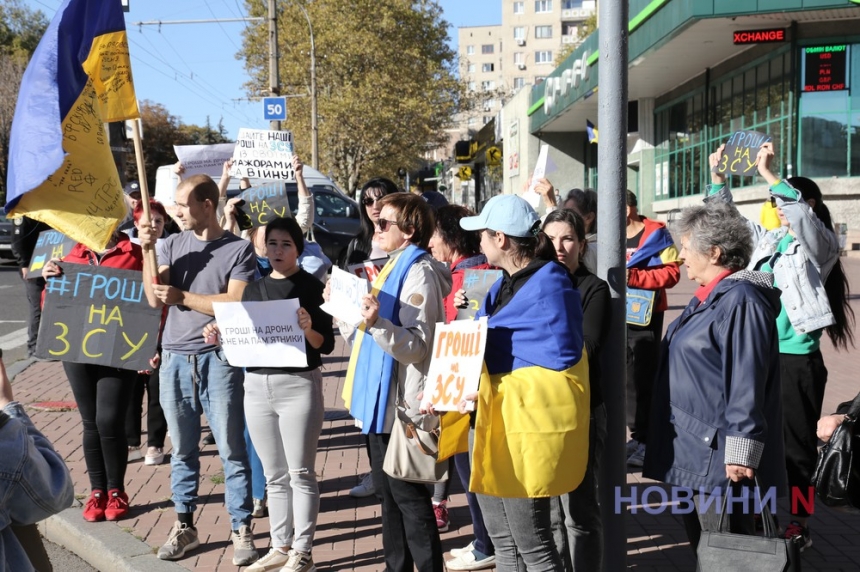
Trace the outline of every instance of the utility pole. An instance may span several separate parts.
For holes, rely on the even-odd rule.
[[[611,294],[611,311],[609,333],[602,354],[602,378],[605,384],[605,401],[607,412],[607,441],[601,469],[599,493],[604,531],[604,571],[626,570],[626,550],[618,550],[626,544],[625,512],[614,513],[616,491],[627,496],[625,443],[626,439],[626,361],[616,357],[626,355],[626,294],[627,290],[625,244],[626,240],[627,134],[628,64],[628,2],[598,2],[599,26],[597,32],[599,36],[600,88],[598,96],[598,123],[600,130],[598,178],[601,195],[598,205],[598,242],[602,245],[598,252],[598,275],[608,283]]]
[[[277,7],[276,6],[276,0],[268,0],[269,40],[269,96],[276,96],[280,94],[279,82],[278,55]],[[281,129],[281,122],[278,120],[270,121],[270,129],[277,131]]]

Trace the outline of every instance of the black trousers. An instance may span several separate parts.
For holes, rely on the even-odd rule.
[[[29,307],[28,320],[28,340],[27,344],[28,350],[28,356],[31,357],[36,353],[37,340],[41,317],[41,296],[46,284],[45,280],[41,277],[33,279],[23,279],[24,285]]]
[[[114,489],[124,490],[124,480],[128,457],[125,421],[136,372],[98,365],[63,362],[64,369],[71,386],[83,423],[83,451],[92,490],[108,491]]]
[[[387,475],[382,468],[390,437],[390,434],[369,434],[372,476],[377,497],[381,503],[383,546],[386,572],[413,572],[413,566],[420,572],[442,572],[444,569],[442,548],[431,501],[430,493],[426,485],[398,480]]]
[[[136,447],[141,445],[143,402],[144,392],[147,396],[147,446],[163,448],[167,431],[167,423],[160,402],[159,369],[157,368],[150,374],[137,374],[134,382],[134,386],[128,409],[125,427],[128,445]]]
[[[783,428],[788,484],[790,488],[799,487],[804,498],[811,482],[818,456],[817,445],[818,439],[816,434],[817,422],[821,415],[827,376],[827,371],[820,350],[807,355],[780,354],[780,366],[783,414]],[[809,516],[802,503],[797,503],[798,512],[794,516],[805,517]]]
[[[653,387],[659,361],[660,344],[663,330],[664,312],[653,313],[650,325],[642,327],[627,325],[627,370],[626,379],[627,401],[627,422],[632,438],[642,443],[647,443]]]

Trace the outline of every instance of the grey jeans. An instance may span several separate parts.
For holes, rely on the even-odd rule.
[[[477,494],[478,500],[484,516],[484,522],[495,547],[496,569],[500,572],[557,572],[563,569],[562,560],[554,542],[551,523],[551,515],[554,503],[554,498],[503,498]]]
[[[261,460],[266,480],[272,547],[290,547],[310,554],[320,505],[320,495],[315,469],[315,459],[324,416],[324,408],[320,370],[291,374],[267,374],[246,373],[244,385],[245,393],[244,407],[246,420],[251,439]]]

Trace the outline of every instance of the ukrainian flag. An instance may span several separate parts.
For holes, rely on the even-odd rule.
[[[104,250],[114,230],[127,214],[118,172],[112,156],[105,127],[105,123],[140,117],[133,85],[124,18],[120,0],[65,0],[42,38],[23,76],[11,131],[6,212],[11,215],[24,215],[43,222],[95,250]]]

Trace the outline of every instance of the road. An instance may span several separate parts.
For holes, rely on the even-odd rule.
[[[23,284],[18,273],[18,267],[12,262],[3,260],[0,266],[0,346],[4,353],[4,361],[8,367],[14,363],[27,357],[26,342],[26,324],[28,308]]]

